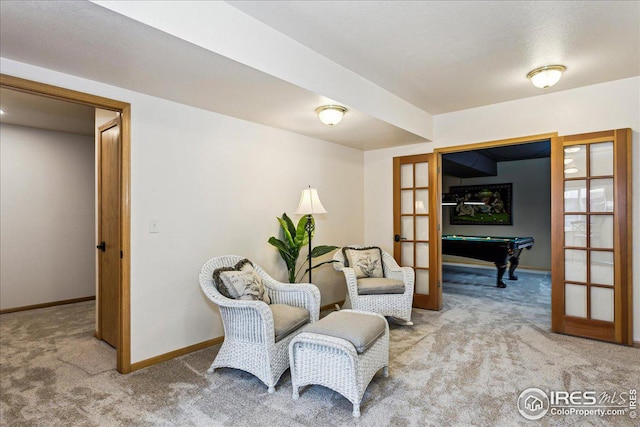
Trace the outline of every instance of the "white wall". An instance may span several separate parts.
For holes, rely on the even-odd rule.
[[[550,93],[539,96],[441,115],[434,116],[434,142],[396,148],[365,152],[365,243],[381,245],[387,249],[393,249],[392,172],[392,157],[432,152],[434,148],[491,141],[554,132],[560,135],[567,135],[621,128],[631,128],[633,132],[632,178],[633,192],[633,265],[640,266],[640,193],[640,150],[638,146],[640,125],[640,76],[566,91]],[[640,341],[640,272],[636,271],[633,281],[634,333],[634,341]]]
[[[0,254],[2,266],[0,276],[0,309],[6,309],[91,296],[95,295],[94,279],[95,275],[94,252],[94,152],[93,137],[4,124],[0,128],[1,174],[0,183],[1,211]]]
[[[551,198],[550,165],[550,158],[517,161],[497,162],[497,176],[461,179],[450,176],[443,176],[443,191],[448,192],[449,186],[490,184],[495,183],[513,183],[512,206],[513,225],[453,225],[449,223],[450,208],[443,208],[442,225],[443,234],[476,235],[535,237],[535,243],[532,248],[523,251],[520,260],[520,269],[529,267],[551,271],[551,213],[550,202]],[[478,263],[483,261],[449,255],[443,255],[443,261],[462,263]]]
[[[131,144],[131,359],[133,363],[221,336],[223,331],[216,308],[207,301],[199,287],[198,276],[201,266],[211,257],[228,254],[243,255],[253,260],[278,279],[286,281],[286,270],[276,250],[267,243],[268,238],[280,232],[276,217],[285,212],[292,213],[297,206],[301,190],[309,185],[316,187],[328,214],[318,217],[314,244],[343,244],[363,241],[363,153],[357,150],[167,101],[131,91],[9,60],[3,58],[0,64],[3,73],[132,103]],[[329,267],[314,274],[314,281],[321,289],[323,305],[342,299],[346,290],[343,277]],[[149,234],[149,219],[159,219],[160,234]]]

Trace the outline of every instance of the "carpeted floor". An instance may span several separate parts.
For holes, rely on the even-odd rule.
[[[127,375],[115,372],[115,350],[93,338],[95,308],[92,302],[0,315],[0,425],[7,426],[312,426],[436,426],[591,425],[632,426],[635,422],[627,414],[615,416],[546,415],[538,422],[525,420],[516,409],[519,392],[531,387],[549,390],[621,393],[640,388],[640,350],[550,333],[550,302],[549,275],[521,272],[519,282],[508,282],[506,290],[494,287],[495,271],[444,266],[444,308],[440,313],[414,309],[412,328],[391,323],[390,377],[375,376],[364,397],[359,420],[351,416],[351,404],[337,393],[319,386],[304,388],[298,401],[292,401],[290,376],[286,371],[273,395],[267,394],[267,387],[251,375],[238,370],[224,369],[204,375],[219,347],[209,348]]]

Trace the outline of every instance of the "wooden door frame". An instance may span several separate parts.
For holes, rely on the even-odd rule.
[[[122,256],[119,289],[120,298],[119,317],[119,345],[117,349],[117,370],[121,373],[131,373],[130,294],[130,200],[131,193],[130,189],[131,171],[130,163],[131,127],[131,105],[127,103],[98,96],[46,84],[7,75],[0,73],[0,87],[75,103],[86,105],[92,107],[119,112],[121,119],[121,142],[120,159],[121,169],[120,196],[121,200],[120,211],[120,228]]]
[[[442,155],[489,148],[516,145],[550,139],[551,143],[558,137],[557,132],[549,133],[513,138],[454,146],[446,147],[442,147],[434,149],[434,159],[437,170],[437,194],[435,194],[435,206],[441,207],[436,212],[437,223],[435,227],[436,231],[435,240],[436,238],[438,243],[435,247],[437,271],[439,280],[442,276],[442,210],[441,206],[442,200]],[[439,301],[442,301],[442,285],[437,288]]]

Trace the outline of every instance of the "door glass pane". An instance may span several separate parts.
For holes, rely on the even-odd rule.
[[[613,215],[591,215],[590,220],[591,225],[590,227],[591,231],[590,246],[594,248],[613,248],[613,242],[614,224]]]
[[[413,257],[413,243],[402,243],[401,248],[402,266],[407,266],[412,267],[414,266]]]
[[[564,187],[564,198],[565,212],[586,212],[586,180],[578,180],[576,181],[566,181]]]
[[[401,175],[401,188],[408,188],[413,187],[413,165],[411,164],[403,164],[405,165],[401,165],[400,169]]]
[[[429,190],[416,190],[416,208],[415,213],[428,213],[429,205]]]
[[[613,157],[613,142],[607,142],[603,143],[597,143],[591,144],[589,148],[590,152],[590,176],[600,176],[613,175],[613,168],[614,164]]]
[[[586,177],[586,145],[575,145],[575,146],[564,147],[564,177],[567,178]]]
[[[429,267],[429,243],[416,243],[416,267],[420,267],[427,268]]]
[[[586,250],[567,250],[565,252],[565,281],[586,282],[587,280]]]
[[[597,179],[591,180],[590,193],[590,210],[593,212],[613,212],[614,205],[613,194],[613,178],[609,178],[605,179]]]
[[[613,252],[591,251],[590,265],[591,283],[607,285],[614,285],[614,261]]]
[[[565,315],[586,318],[587,310],[587,296],[586,291],[587,287],[583,285],[565,284]]]
[[[416,216],[416,240],[429,240],[429,216]]]
[[[401,237],[405,238],[409,240],[414,240],[413,234],[413,216],[405,216],[401,217]]]
[[[404,190],[402,191],[401,192],[401,214],[413,214],[413,190]]]
[[[614,291],[610,288],[590,287],[591,295],[591,318],[593,319],[614,322]]]
[[[414,292],[416,293],[428,295],[429,293],[429,270],[415,270],[415,281]]]
[[[565,246],[587,247],[586,230],[586,215],[565,215],[565,222],[564,226],[565,238]]]
[[[429,172],[428,163],[415,163],[416,178],[415,176],[416,183],[415,187],[429,187]]]

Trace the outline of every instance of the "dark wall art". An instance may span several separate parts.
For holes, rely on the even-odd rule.
[[[512,183],[506,183],[504,184],[495,184],[464,186],[451,186],[449,191],[455,198],[457,205],[452,207],[450,213],[450,224],[455,225],[473,224],[474,225],[512,225]],[[469,204],[469,202],[481,202],[481,205]]]

